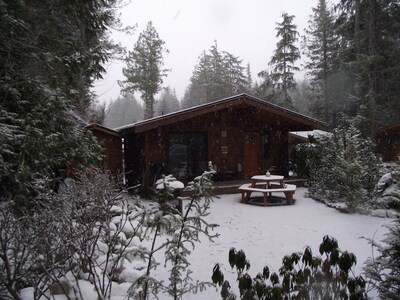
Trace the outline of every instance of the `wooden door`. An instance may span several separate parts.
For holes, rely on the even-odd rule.
[[[261,166],[260,157],[261,147],[260,143],[261,139],[260,133],[256,132],[244,132],[244,139],[245,140],[244,147],[244,177],[249,178],[254,175],[260,174]]]

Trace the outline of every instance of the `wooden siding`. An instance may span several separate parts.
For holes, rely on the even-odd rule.
[[[258,159],[259,163],[259,172],[263,173],[268,169],[279,174],[287,174],[288,152],[288,130],[311,130],[311,126],[284,119],[286,118],[265,112],[253,107],[239,107],[241,108],[224,109],[218,113],[212,112],[173,123],[140,133],[144,138],[145,184],[150,186],[154,181],[153,167],[157,165],[162,166],[164,174],[172,172],[168,168],[168,134],[175,133],[203,132],[207,135],[208,147],[208,160],[213,162],[220,174],[234,174],[240,176],[249,177],[249,174],[242,174],[246,167],[244,153],[246,141],[246,132],[255,132],[260,135],[256,142],[260,152]],[[261,143],[264,134],[269,136],[269,157],[264,157],[263,147]]]
[[[88,127],[99,142],[102,146],[104,151],[103,154],[104,155],[103,162],[103,168],[109,170],[111,174],[119,178],[122,176],[123,170],[123,156],[122,139],[119,133],[115,132],[111,130],[96,124],[94,124]]]

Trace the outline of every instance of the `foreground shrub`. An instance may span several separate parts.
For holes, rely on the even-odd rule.
[[[172,175],[164,176],[158,183],[160,187],[157,196],[159,206],[154,206],[148,213],[153,219],[147,223],[148,231],[152,242],[150,249],[143,249],[142,256],[147,264],[146,272],[135,281],[130,288],[129,293],[134,299],[147,300],[152,293],[157,299],[160,292],[164,292],[176,300],[189,293],[196,293],[210,287],[213,283],[196,281],[191,276],[189,257],[202,236],[212,240],[218,236],[211,231],[218,225],[206,223],[205,217],[209,214],[210,203],[213,199],[211,193],[213,189],[212,177],[215,173],[210,162],[209,169],[189,183],[186,190],[191,192],[191,196],[181,200],[186,203],[181,213],[168,205],[168,200],[174,198],[174,188],[176,180]],[[158,279],[151,274],[159,264],[154,257],[155,253],[163,250],[165,259],[164,265],[168,268],[168,283]]]
[[[15,215],[12,202],[2,203],[0,221],[0,298],[5,299],[20,299],[21,288],[33,287],[33,298],[50,298],[56,294],[63,294],[69,299],[83,299],[82,281],[90,282],[91,288],[98,299],[110,299],[113,281],[118,275],[121,263],[134,251],[135,247],[128,247],[141,226],[142,214],[138,213],[133,216],[127,199],[121,196],[123,192],[117,190],[111,176],[96,169],[89,169],[79,175],[79,180],[68,186],[63,186],[63,192],[55,193],[44,184],[37,189],[38,195],[35,200],[35,209],[22,216]],[[132,233],[129,237],[125,237],[124,230],[127,226],[132,227]],[[122,221],[113,222],[117,214]]]
[[[264,267],[264,269],[253,278],[246,272],[250,267],[250,263],[246,258],[245,254],[242,250],[238,251],[232,248],[229,253],[229,263],[232,268],[236,268],[237,274],[237,281],[241,299],[360,299],[367,299],[365,288],[366,284],[364,278],[360,276],[352,277],[351,273],[353,267],[356,263],[356,257],[351,253],[339,249],[337,241],[329,236],[325,236],[320,246],[319,251],[323,257],[319,257],[313,256],[312,251],[308,246],[303,253],[294,253],[283,258],[283,264],[278,273],[271,273],[268,267]],[[218,264],[214,268],[212,278],[214,283],[220,285],[222,299],[236,299],[229,282],[224,280],[224,276]]]
[[[378,251],[379,255],[376,257],[369,258],[365,264],[365,268],[364,268],[366,275],[370,282],[377,290],[381,299],[398,299],[400,292],[400,218],[398,218],[388,227],[389,231],[386,235],[386,238],[380,243],[370,240],[371,243],[374,249]]]
[[[173,197],[172,176],[165,176],[163,185],[156,202],[142,201],[117,188],[110,175],[97,169],[89,169],[79,175],[79,179],[61,187],[59,194],[46,187],[45,180],[38,186],[34,209],[28,214],[22,216],[14,214],[14,202],[0,203],[0,299],[22,299],[21,293],[26,287],[31,299],[54,299],[58,294],[67,299],[111,299],[116,295],[123,295],[137,299],[149,299],[150,295],[169,294],[175,299],[181,299],[185,294],[202,290],[213,284],[192,280],[189,257],[201,235],[211,239],[218,235],[210,233],[216,225],[207,223],[203,218],[208,214],[211,197],[213,170],[206,171],[187,186],[193,195],[187,199],[183,215],[166,201]],[[155,258],[154,253],[162,251],[169,277],[167,282],[158,279],[154,271],[160,264]]]

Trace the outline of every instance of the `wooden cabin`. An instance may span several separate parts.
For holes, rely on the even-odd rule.
[[[293,131],[305,131],[317,129],[325,130],[329,129],[325,123],[246,94],[235,96],[146,120],[118,128],[124,139],[125,161],[125,172],[129,187],[139,183],[150,187],[161,174],[172,174],[181,181],[189,181],[207,169],[207,164],[211,160],[217,172],[217,179],[249,178],[253,175],[265,173],[267,169],[276,174],[288,175],[288,132]]]
[[[120,133],[116,131],[103,126],[98,124],[92,124],[87,127],[92,133],[102,146],[104,151],[103,168],[109,170],[111,174],[118,178],[121,178],[123,171],[123,153],[122,138]]]
[[[381,156],[383,161],[387,162],[391,162],[398,161],[400,154],[400,122],[396,122],[380,128],[376,130],[375,135],[375,139],[377,147],[376,152]]]

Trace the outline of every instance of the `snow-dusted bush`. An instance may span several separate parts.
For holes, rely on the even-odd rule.
[[[26,245],[27,236],[24,231],[24,219],[20,217],[15,216],[12,210],[12,203],[7,202],[5,203],[0,203],[0,299],[21,299],[20,294],[21,289],[32,284],[30,278],[31,256]]]
[[[307,143],[300,142],[292,146],[290,158],[291,169],[297,176],[302,178],[309,179],[313,169],[313,164],[314,164],[320,161],[320,153],[315,146],[315,140],[311,141],[313,142]]]
[[[52,294],[64,294],[67,299],[85,299],[83,287],[89,285],[98,299],[110,299],[113,282],[120,274],[124,260],[131,260],[139,246],[133,243],[135,236],[140,234],[144,210],[137,209],[132,213],[132,204],[117,190],[111,176],[96,169],[87,169],[73,185],[63,188],[63,192],[53,193],[51,189],[40,188],[34,210],[23,216],[14,215],[12,202],[3,205],[0,220],[0,291],[2,299],[12,298],[20,299],[21,288],[33,287],[33,298],[50,298]],[[130,236],[124,235],[124,229],[130,226]]]
[[[212,194],[213,184],[211,179],[215,172],[212,168],[211,162],[209,165],[209,171],[205,171],[202,175],[195,178],[185,189],[191,193],[190,197],[181,200],[187,203],[183,209],[182,214],[177,210],[166,202],[174,197],[174,192],[176,188],[182,188],[182,185],[171,175],[165,176],[157,182],[158,195],[157,193],[158,206],[152,207],[152,212],[148,212],[153,218],[148,224],[149,234],[152,234],[151,239],[152,243],[150,248],[143,252],[143,257],[147,264],[146,272],[136,280],[130,289],[130,295],[137,299],[147,300],[150,294],[156,295],[161,292],[169,294],[174,299],[181,299],[188,293],[195,293],[205,289],[213,284],[209,282],[204,282],[194,281],[191,276],[189,257],[190,253],[195,249],[195,243],[199,243],[201,235],[212,240],[218,235],[211,232],[217,225],[207,223],[205,218],[209,213],[209,209],[212,198]],[[159,264],[154,257],[155,253],[163,250],[165,259],[164,265],[168,268],[169,279],[167,283],[156,279],[152,273]]]
[[[342,200],[346,202],[348,211],[354,211],[364,206],[371,198],[375,185],[379,178],[380,162],[374,153],[373,143],[368,139],[362,137],[360,131],[353,125],[339,127],[335,130],[332,135],[323,137],[317,141],[315,148],[316,153],[315,158],[310,164],[312,168],[310,174],[310,194],[313,198],[331,201],[334,200]]]
[[[367,277],[376,289],[377,289],[381,299],[398,299],[400,292],[400,218],[398,218],[388,226],[389,231],[386,235],[386,237],[381,243],[370,240],[371,243],[374,249],[378,251],[378,256],[369,258],[365,264],[364,270]]]
[[[27,295],[28,299],[49,299],[56,295],[63,294],[66,299],[111,299],[116,294],[124,296],[130,295],[136,299],[148,299],[151,294],[167,293],[175,299],[181,299],[184,294],[201,290],[213,284],[205,282],[196,282],[192,280],[188,257],[193,250],[201,235],[212,239],[217,235],[210,232],[217,225],[208,223],[203,219],[208,213],[211,197],[213,170],[207,171],[188,185],[187,189],[192,192],[192,196],[184,200],[186,204],[183,214],[168,203],[173,195],[174,188],[179,187],[172,176],[164,176],[163,188],[159,190],[158,202],[143,201],[117,189],[109,174],[93,169],[86,169],[75,183],[63,186],[57,194],[43,184],[36,199],[35,210],[31,210],[29,215],[18,216],[13,213],[13,202],[3,203],[0,212],[0,299],[22,299],[21,294]],[[169,280],[165,282],[158,279],[153,270],[162,263],[156,261],[154,254],[160,251],[164,253],[165,260],[164,265],[168,268]]]
[[[384,175],[380,178],[375,187],[371,207],[376,210],[386,210],[391,210],[400,212],[400,185],[399,187],[400,169],[397,164],[393,164],[390,168],[390,170],[384,170]]]

